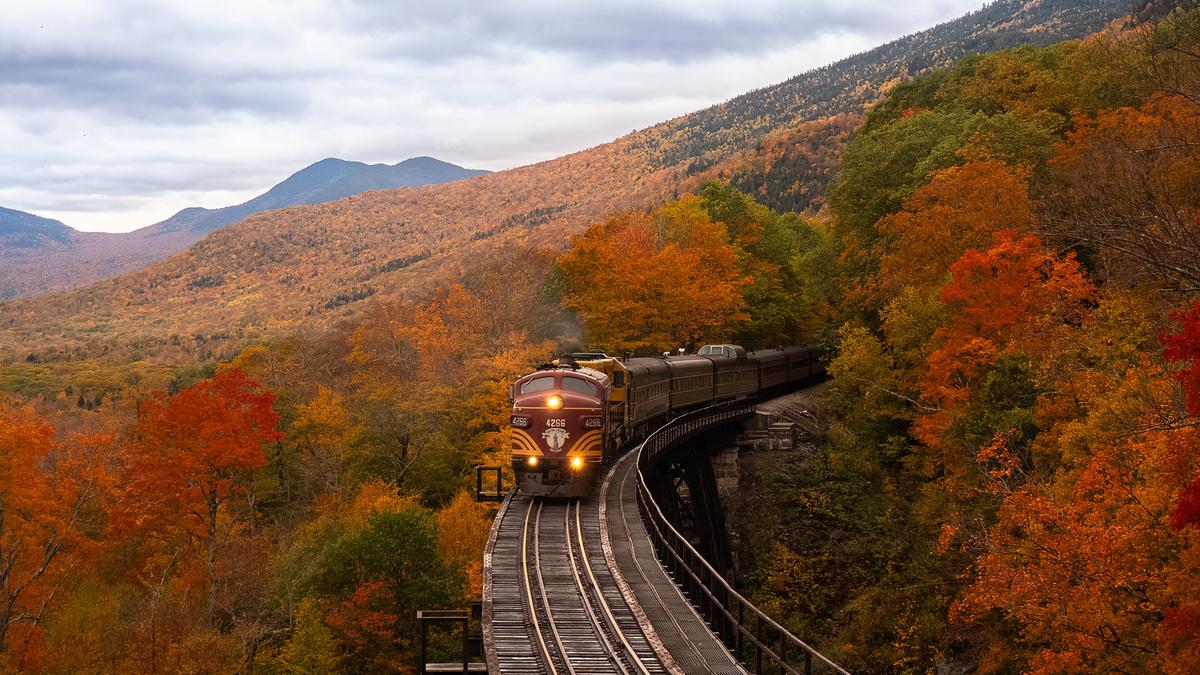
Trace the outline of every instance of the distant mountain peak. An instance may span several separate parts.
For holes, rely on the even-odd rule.
[[[333,157],[326,157],[297,171],[262,194],[241,204],[217,209],[185,209],[166,220],[146,228],[146,234],[153,236],[164,233],[186,230],[202,235],[261,212],[286,207],[332,201],[370,190],[390,189],[453,181],[489,172],[467,169],[432,157],[421,156],[404,160],[394,165],[370,164]]]
[[[12,209],[0,207],[0,250],[7,247],[18,248],[36,248],[44,246],[51,240],[65,245],[70,242],[74,230],[59,221]]]
[[[425,164],[448,167],[461,168],[451,163],[429,156],[417,156],[399,162],[393,166],[412,165]]]

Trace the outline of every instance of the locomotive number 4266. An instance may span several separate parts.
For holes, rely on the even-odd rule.
[[[566,419],[547,419],[546,426],[550,428],[566,428]]]

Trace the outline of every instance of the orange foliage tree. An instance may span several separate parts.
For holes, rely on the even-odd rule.
[[[491,521],[489,509],[478,503],[467,491],[460,491],[451,503],[438,513],[438,529],[439,551],[445,563],[453,568],[463,570],[465,586],[463,590],[463,597],[479,597],[482,592],[483,573],[481,552],[484,548],[490,531]]]
[[[624,213],[592,227],[585,234],[572,239],[572,247],[557,263],[563,279],[563,305],[578,312],[586,324],[591,345],[617,353],[654,351],[681,346],[693,351],[703,340],[718,341],[728,337],[736,326],[748,318],[741,290],[749,281],[739,273],[737,258],[724,225],[712,221],[692,196],[653,213]]]
[[[162,394],[143,403],[135,430],[135,439],[123,456],[123,495],[115,524],[118,530],[141,533],[178,551],[187,550],[193,541],[201,544],[208,588],[205,615],[205,627],[212,627],[220,576],[217,562],[226,536],[237,528],[236,518],[227,504],[232,497],[245,492],[248,476],[267,462],[262,445],[282,438],[276,427],[279,418],[272,407],[273,395],[233,368],[170,396]]]
[[[1172,388],[1164,372],[1147,361],[1120,376],[1095,407],[1101,417],[1105,406],[1119,406],[1127,411],[1142,409],[1141,416],[1117,422],[1142,427],[1130,435],[1114,436],[1111,429],[1090,435],[1090,452],[1077,469],[1067,468],[1056,480],[1031,482],[1014,489],[1003,480],[1003,443],[980,455],[981,468],[994,477],[989,487],[1004,499],[997,524],[988,530],[977,565],[977,577],[952,606],[952,617],[974,622],[997,608],[1022,625],[1019,641],[1026,644],[1034,672],[1196,672],[1200,665],[1200,528],[1171,529],[1171,511],[1181,490],[1200,465],[1200,436],[1194,426],[1180,427],[1171,406]],[[992,671],[1001,664],[984,662],[984,671]]]
[[[931,339],[936,346],[926,360],[927,370],[922,380],[923,399],[937,409],[919,419],[913,431],[919,440],[937,446],[943,433],[968,400],[981,370],[1002,353],[1040,354],[1065,327],[1078,322],[1086,313],[1086,303],[1093,299],[1096,291],[1073,257],[1059,258],[1048,251],[1036,237],[1007,230],[998,233],[994,244],[986,250],[969,250],[950,268],[953,280],[942,289],[942,301],[948,306],[948,315]]]
[[[1125,108],[1101,113],[1096,119],[1079,119],[1079,128],[1060,144],[1050,164],[1057,182],[1047,201],[1046,225],[1056,238],[1097,249],[1108,264],[1098,268],[1130,284],[1147,278],[1165,286],[1194,293],[1200,286],[1200,243],[1195,235],[1200,226],[1200,107],[1194,99],[1162,95],[1137,108]]]
[[[552,342],[536,339],[532,326],[544,318],[534,301],[517,308],[491,299],[504,290],[484,288],[477,292],[457,283],[432,295],[425,303],[412,302],[381,306],[364,318],[350,337],[349,363],[355,368],[352,377],[359,393],[382,409],[388,421],[380,425],[395,434],[387,460],[390,478],[401,483],[415,464],[431,454],[428,450],[446,449],[452,431],[462,431],[471,461],[480,462],[488,453],[506,452],[508,383],[552,352]]]
[[[934,287],[941,285],[950,266],[969,249],[981,249],[990,245],[994,234],[1004,228],[1029,233],[1034,221],[1025,172],[995,159],[986,159],[940,170],[905,203],[903,209],[880,220],[877,227],[885,238],[887,250],[881,257],[877,283],[885,296],[894,296],[903,286]]]
[[[102,435],[80,436],[63,445],[56,443],[53,429],[34,412],[31,406],[22,407],[0,400],[0,651],[6,651],[10,626],[37,624],[57,589],[88,547],[89,539],[81,532],[83,524],[92,518],[109,485],[105,459],[113,439]]]

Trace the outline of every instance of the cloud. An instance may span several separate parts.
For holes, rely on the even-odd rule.
[[[976,8],[979,0],[935,0],[902,4],[883,0],[743,1],[675,0],[565,3],[548,0],[397,2],[393,0],[214,0],[205,3],[117,0],[103,3],[45,0],[8,7],[0,29],[0,197],[0,205],[54,217],[81,229],[127,230],[160,220],[188,205],[221,206],[248,198],[312,161],[328,156],[389,164],[423,153],[472,167],[499,169],[555,157],[774,82]]]

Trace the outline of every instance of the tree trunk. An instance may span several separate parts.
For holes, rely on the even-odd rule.
[[[217,515],[219,504],[219,500],[215,493],[209,496],[208,501],[209,512],[208,533],[208,551],[207,561],[209,580],[209,590],[205,625],[208,630],[212,629],[217,599],[217,578],[216,561],[217,539]]]
[[[252,637],[246,653],[245,671],[246,675],[253,675],[254,671],[254,664],[259,643],[261,639],[258,635]]]
[[[158,607],[157,604],[158,601],[156,597],[152,606],[150,632],[150,671],[151,675],[157,675],[157,616]]]
[[[10,598],[5,598],[5,606],[2,612],[0,612],[0,654],[2,654],[7,650],[6,639],[7,629],[9,625],[9,621],[11,617],[13,600]]]

